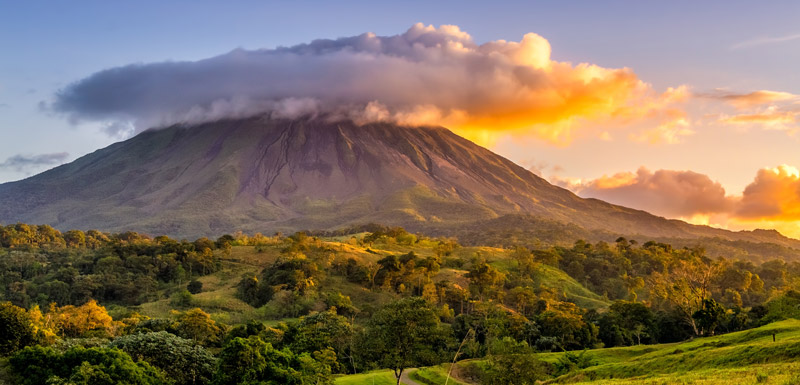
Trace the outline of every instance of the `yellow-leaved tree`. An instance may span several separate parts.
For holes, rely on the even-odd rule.
[[[118,325],[107,312],[105,307],[100,305],[94,300],[90,300],[85,304],[77,307],[70,305],[58,308],[53,308],[54,317],[57,328],[62,336],[73,338],[91,336],[106,337],[115,335]]]

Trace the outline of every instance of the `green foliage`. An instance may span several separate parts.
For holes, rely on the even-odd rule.
[[[606,347],[623,346],[627,346],[644,343],[651,343],[656,341],[657,337],[657,327],[654,316],[649,308],[642,303],[626,301],[617,301],[608,309],[610,310],[601,316],[598,323],[599,329],[599,337]]]
[[[270,343],[266,343],[256,336],[252,336],[246,339],[237,337],[227,343],[219,355],[219,360],[212,384],[217,385],[228,385],[261,383],[272,384],[332,384],[331,365],[335,363],[336,358],[335,353],[328,349],[311,354],[307,353],[297,354],[288,349],[276,350]]]
[[[9,302],[2,302],[0,305],[0,355],[5,356],[10,354],[24,347],[31,345],[36,342],[36,334],[30,317],[25,309],[15,306]]]
[[[442,354],[446,347],[450,332],[442,326],[436,313],[426,301],[420,298],[410,298],[394,302],[386,306],[374,314],[367,325],[359,345],[363,360],[369,362],[374,362],[381,367],[393,369],[398,379],[404,368],[437,364],[446,360],[447,356]]]
[[[351,362],[349,370],[344,367],[345,363],[338,363],[331,368],[336,373],[353,372],[357,369],[353,365],[353,353],[352,349],[354,334],[353,327],[347,319],[331,311],[326,311],[304,317],[296,324],[291,324],[284,341],[292,351],[299,353],[311,353],[328,349],[332,349],[340,359],[344,358]]]
[[[10,362],[13,371],[18,377],[20,385],[60,384],[93,385],[113,385],[120,384],[151,385],[172,384],[162,373],[145,362],[134,362],[129,355],[118,349],[74,347],[62,353],[50,348],[37,346],[25,348],[11,357]]]
[[[221,344],[225,331],[224,325],[220,325],[210,318],[209,314],[197,308],[179,314],[175,323],[170,325],[170,331],[174,331],[175,334],[181,337],[194,340],[204,346],[218,346]]]
[[[756,311],[756,315],[760,316],[762,324],[791,318],[800,319],[800,292],[793,290],[789,290],[781,295],[768,301],[762,308]]]
[[[478,262],[480,263],[475,263],[466,276],[466,277],[470,279],[470,288],[474,290],[480,297],[482,299],[485,294],[491,294],[501,282],[505,279],[505,275],[492,266],[485,262]]]
[[[702,337],[680,343],[590,350],[585,353],[591,360],[592,365],[583,369],[577,368],[570,372],[559,377],[558,382],[567,383],[586,381],[591,378],[598,383],[605,383],[604,379],[617,379],[610,383],[639,383],[635,380],[655,380],[655,383],[681,383],[683,378],[688,378],[687,383],[693,383],[697,373],[703,373],[702,377],[707,379],[695,383],[723,384],[754,383],[754,372],[761,364],[775,374],[780,367],[792,373],[786,383],[795,383],[788,380],[795,377],[797,368],[796,355],[800,353],[800,321],[788,320],[767,325],[759,328],[711,337]],[[539,354],[541,359],[556,364],[565,353]],[[717,378],[726,373],[726,380]],[[771,341],[773,333],[776,337],[776,342]]]
[[[588,355],[586,350],[585,350],[578,354],[568,351],[561,355],[554,365],[555,374],[560,375],[571,372],[575,370],[584,369],[594,365],[590,355]]]
[[[262,306],[272,300],[276,292],[281,290],[296,293],[301,297],[315,289],[320,280],[318,268],[315,262],[309,259],[304,254],[290,254],[280,258],[261,272],[261,278],[249,276],[243,278],[237,286],[237,292],[240,299],[256,307]],[[301,247],[295,245],[304,244],[305,237],[300,237],[289,250],[294,248],[305,249],[305,246]],[[294,251],[283,251],[290,253]]]
[[[533,354],[507,354],[503,355],[494,355],[490,356],[486,365],[483,369],[482,377],[482,383],[504,385],[532,385],[549,378],[552,369],[550,365],[540,360]]]
[[[557,339],[557,348],[571,350],[589,347],[593,347],[597,342],[599,330],[595,324],[587,322],[583,317],[582,310],[573,304],[569,303],[560,303],[556,306],[550,307],[537,316],[537,321],[543,337],[553,337]]]
[[[724,307],[718,303],[713,299],[704,299],[702,309],[701,309],[694,313],[692,317],[696,320],[697,325],[700,329],[702,334],[708,336],[713,335],[715,330],[723,320],[726,313]]]
[[[173,294],[170,303],[173,307],[178,308],[186,308],[192,306],[194,302],[194,297],[189,290],[183,290]]]
[[[137,361],[144,361],[164,371],[168,378],[172,379],[176,385],[205,384],[209,382],[213,375],[216,361],[213,355],[207,350],[193,341],[179,337],[167,332],[159,332],[135,334],[119,337],[112,341],[109,346],[124,351]]]
[[[74,230],[63,234],[48,226],[17,225],[0,226],[0,255],[4,255],[0,260],[0,294],[18,306],[25,307],[35,304],[45,307],[52,301],[60,305],[78,305],[94,299],[107,303],[134,305],[155,299],[160,284],[184,282],[188,276],[209,274],[219,269],[219,259],[213,254],[214,244],[179,242],[163,236],[154,239],[132,232],[117,234],[106,234],[93,230],[86,232]]]
[[[199,280],[194,279],[187,284],[187,290],[192,294],[197,294],[201,292],[202,292],[203,286],[202,282],[198,281]]]

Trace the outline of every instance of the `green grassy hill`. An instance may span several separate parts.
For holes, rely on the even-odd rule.
[[[657,385],[680,384],[716,385],[739,384],[800,384],[800,320],[793,319],[773,323],[754,329],[712,337],[700,338],[679,343],[587,350],[584,354],[588,355],[591,366],[544,381],[549,384],[590,384],[594,385],[627,384]],[[565,353],[542,353],[537,355],[541,360],[555,364]],[[434,384],[443,384],[443,381],[430,381]],[[428,376],[433,380],[438,376]]]
[[[779,384],[788,383],[795,384],[800,383],[800,375],[797,371],[800,366],[800,320],[785,320],[754,329],[713,337],[701,338],[679,343],[592,350],[587,352],[596,365],[556,378],[555,383],[643,383],[648,384],[675,383],[679,380],[687,383],[710,384],[770,383]],[[540,354],[543,360],[555,362],[562,353]]]
[[[658,385],[683,384],[710,385],[747,384],[772,384],[781,385],[800,384],[800,320],[785,320],[754,329],[718,336],[701,338],[679,343],[587,350],[592,366],[547,380],[542,380],[542,384],[564,384],[620,385],[625,384]],[[420,383],[435,385],[445,384],[447,369],[446,365],[416,370],[410,377]],[[372,384],[373,377],[377,383],[385,383],[393,377],[389,370],[365,374],[338,377],[336,385]],[[540,359],[555,364],[565,353],[542,353],[537,355]],[[466,383],[452,378],[447,383],[456,385]],[[463,361],[456,366],[461,367],[471,361]]]
[[[260,271],[278,258],[283,244],[262,246],[233,246],[230,256],[224,257],[222,269],[212,274],[197,278],[203,285],[203,292],[193,296],[191,307],[198,307],[209,313],[215,320],[233,325],[243,323],[251,319],[270,320],[269,315],[236,298],[236,285],[243,275],[258,275]],[[435,255],[434,242],[423,241],[412,245],[403,245],[395,243],[377,243],[368,247],[347,243],[349,238],[326,238],[323,243],[332,252],[329,258],[353,258],[362,263],[373,263],[388,255],[401,255],[412,251],[423,257]],[[568,300],[584,308],[602,309],[608,306],[609,302],[580,284],[564,272],[554,267],[539,264],[534,275],[534,283],[554,289]],[[487,247],[460,247],[454,251],[450,258],[465,263],[459,267],[442,267],[433,280],[447,280],[468,287],[467,268],[472,258],[484,259],[500,271],[507,272],[514,266],[510,250]],[[359,285],[348,282],[341,277],[329,273],[319,287],[325,290],[338,291],[350,298],[356,307],[366,304],[376,306],[392,301],[396,295],[385,291],[371,291]],[[143,315],[160,318],[167,318],[176,306],[165,294],[162,299],[137,305],[136,310]],[[178,289],[173,287],[164,289],[165,293]]]

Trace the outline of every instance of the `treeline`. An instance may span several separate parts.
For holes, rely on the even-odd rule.
[[[567,353],[556,363],[541,362],[531,353],[668,342],[749,328],[784,318],[800,316],[800,264],[772,261],[760,264],[708,257],[701,248],[676,248],[660,242],[639,243],[622,238],[613,243],[577,241],[571,246],[525,248],[486,252],[477,249],[468,253],[454,239],[426,237],[397,228],[380,227],[332,242],[304,233],[270,236],[236,234],[190,242],[128,234],[84,233],[84,243],[68,243],[65,236],[49,228],[5,226],[15,243],[2,243],[0,262],[10,268],[3,271],[5,302],[0,307],[0,354],[10,356],[10,367],[20,383],[242,384],[246,383],[329,384],[335,374],[351,374],[379,368],[393,369],[398,379],[406,368],[477,358],[462,367],[462,376],[493,384],[529,384],[594,364],[586,353]],[[273,251],[279,256],[257,273],[234,281],[238,298],[256,307],[262,319],[231,327],[217,322],[201,309],[192,309],[194,293],[203,289],[192,277],[215,272],[234,246],[253,246],[253,252]],[[149,298],[142,291],[111,291],[126,279],[152,279],[156,291],[187,290],[172,300],[177,309],[170,318],[149,318],[130,311],[113,318],[97,303],[136,304]],[[566,287],[543,278],[560,271],[600,296],[583,302],[570,294]],[[75,271],[63,298],[41,288],[62,277],[64,271]],[[100,283],[91,291],[77,291],[86,278]],[[264,318],[295,320],[265,325]],[[359,293],[355,300],[342,292]]]
[[[32,226],[24,224],[0,226],[0,300],[5,300],[26,308],[36,304],[46,308],[50,303],[79,305],[93,299],[106,303],[133,305],[156,299],[158,291],[168,285],[186,283],[196,277],[216,272],[220,266],[220,258],[229,252],[233,237],[229,236],[213,241],[202,237],[193,242],[179,241],[163,236],[153,238],[133,232],[110,234],[92,230],[86,232],[75,230],[62,233],[49,226]]]
[[[92,301],[80,306],[52,307],[44,314],[37,308],[26,310],[6,302],[0,304],[0,356],[7,356],[15,381],[21,384],[114,384],[125,383],[148,384],[229,384],[271,383],[280,384],[333,384],[333,373],[351,373],[383,367],[392,367],[399,375],[409,366],[437,364],[444,357],[451,357],[454,344],[449,326],[440,322],[439,316],[429,303],[419,298],[409,298],[392,303],[377,311],[366,325],[355,325],[332,310],[311,314],[297,321],[269,327],[255,320],[232,328],[216,322],[199,308],[176,313],[172,319],[152,319],[132,312],[120,320],[113,320],[104,307]]]

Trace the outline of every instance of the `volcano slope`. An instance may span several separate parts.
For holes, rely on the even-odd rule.
[[[59,229],[97,229],[105,231],[135,231],[179,237],[216,236],[238,230],[251,233],[312,229],[327,230],[368,223],[403,226],[411,230],[442,233],[484,224],[524,226],[533,219],[568,225],[610,237],[623,234],[678,238],[717,237],[730,240],[773,243],[799,249],[800,242],[772,232],[732,232],[684,223],[593,199],[583,199],[562,188],[553,185],[516,164],[441,127],[407,127],[384,123],[358,125],[350,121],[332,122],[322,119],[283,120],[258,117],[238,120],[224,120],[191,126],[181,125],[151,130],[30,178],[0,185],[0,222],[47,223]]]

